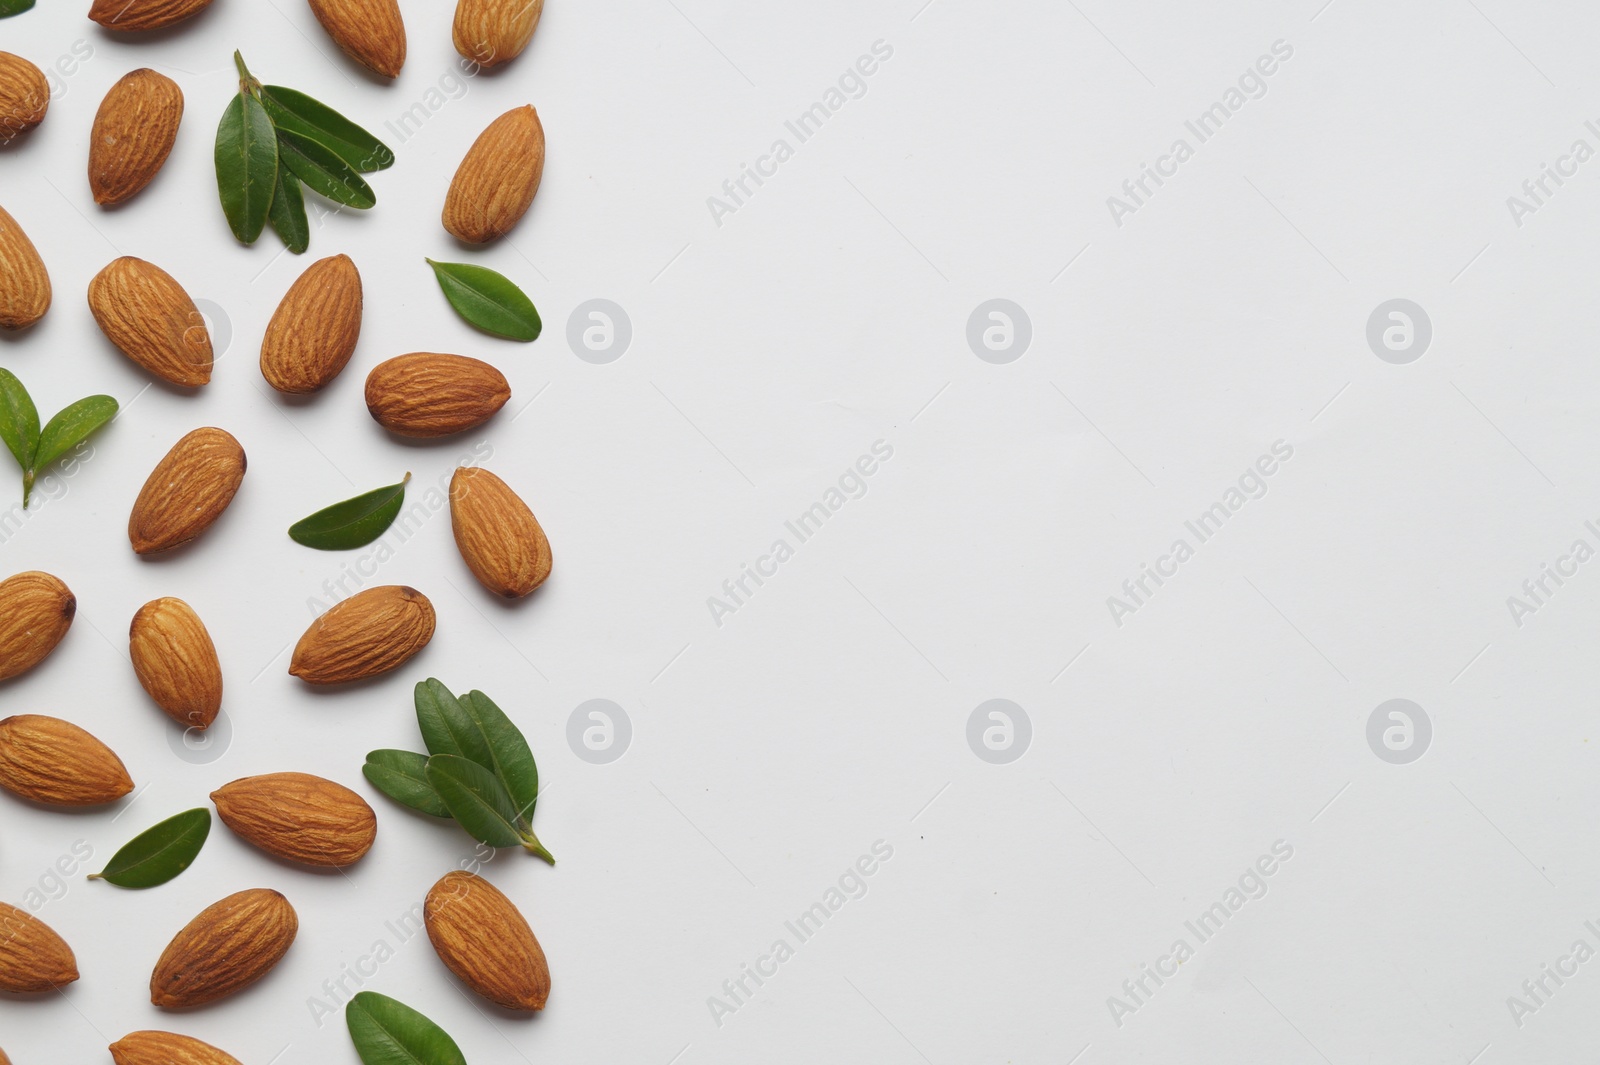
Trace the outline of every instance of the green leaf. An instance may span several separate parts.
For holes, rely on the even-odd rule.
[[[370,751],[362,771],[371,784],[388,797],[410,808],[436,817],[449,818],[451,814],[427,778],[426,771],[428,756],[412,752],[389,749]]]
[[[266,85],[260,89],[260,98],[278,130],[287,130],[318,141],[338,155],[354,169],[363,173],[386,169],[394,164],[395,156],[385,144],[368,131],[326,105],[299,91],[279,86]]]
[[[493,761],[492,768],[512,800],[518,815],[519,825],[531,819],[538,796],[538,773],[535,761],[524,735],[502,710],[481,691],[474,690],[460,698],[461,706],[472,718],[488,743]]]
[[[338,550],[356,548],[372,542],[384,533],[398,516],[404,500],[405,486],[411,477],[408,472],[401,482],[365,493],[323,509],[292,525],[288,531],[289,536],[302,545],[323,550]]]
[[[279,156],[285,166],[310,189],[338,203],[358,209],[369,209],[377,203],[374,192],[361,176],[333,151],[318,141],[286,129],[280,129],[277,134],[279,145]]]
[[[258,238],[265,225],[277,182],[278,147],[271,120],[262,105],[254,96],[242,92],[230,102],[218,127],[214,153],[219,196],[231,230],[239,241],[249,245]]]
[[[117,851],[100,873],[90,875],[89,879],[100,879],[120,887],[138,889],[153,887],[171,881],[189,867],[205,843],[211,827],[211,814],[207,808],[197,808],[174,816],[141,833]]]
[[[492,772],[494,768],[494,759],[487,740],[472,717],[458,699],[437,679],[430,678],[416,685],[414,698],[419,727],[430,755],[447,754],[463,756]]]
[[[346,1020],[352,1041],[363,1065],[466,1065],[466,1060],[458,1046],[447,1033],[423,1014],[396,1000],[370,991],[361,991],[346,1006]]]
[[[25,473],[32,468],[40,434],[39,416],[30,395],[17,377],[8,370],[0,369],[0,437]]]
[[[521,341],[534,341],[541,333],[542,323],[534,304],[515,284],[496,271],[477,265],[461,263],[441,263],[427,258],[447,299],[460,316],[475,327],[496,336]]]
[[[116,399],[107,395],[94,395],[76,401],[53,416],[43,429],[32,466],[36,472],[43,470],[116,416],[119,408]]]
[[[35,0],[0,0],[0,18],[10,17],[31,9],[35,5]]]
[[[269,208],[268,219],[274,230],[293,254],[301,254],[307,250],[310,236],[309,224],[300,183],[286,168],[280,165],[277,173],[275,194]]]
[[[450,813],[473,838],[494,847],[510,847],[522,845],[524,841],[516,822],[516,812],[511,798],[493,772],[466,758],[457,755],[439,754],[428,758],[426,775]]]

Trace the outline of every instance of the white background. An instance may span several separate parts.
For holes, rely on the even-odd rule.
[[[247,1063],[356,1061],[338,1018],[318,1028],[308,1004],[473,847],[465,835],[395,808],[360,779],[366,749],[418,745],[408,691],[424,675],[489,692],[525,727],[547,783],[535,826],[561,864],[502,853],[485,872],[523,907],[549,955],[555,988],[543,1016],[516,1020],[468,996],[420,939],[403,945],[364,985],[422,1008],[453,1034],[471,1061],[798,1062],[1549,1062],[1593,1046],[1600,961],[1589,962],[1518,1028],[1505,1001],[1600,919],[1593,721],[1600,563],[1584,567],[1518,628],[1505,601],[1600,518],[1593,313],[1600,164],[1592,161],[1518,227],[1505,201],[1600,118],[1599,13],[1574,3],[1420,2],[736,4],[713,0],[551,1],[530,51],[503,72],[462,82],[409,140],[385,128],[455,70],[448,4],[405,4],[411,53],[396,85],[380,85],[341,56],[298,0],[228,1],[177,30],[123,41],[51,0],[0,26],[0,45],[46,66],[90,44],[38,131],[0,154],[0,199],[39,245],[56,287],[51,314],[0,350],[47,414],[93,390],[126,404],[83,468],[1,545],[5,572],[46,568],[78,593],[79,619],[48,663],[0,689],[4,712],[56,713],[87,726],[121,753],[142,791],[110,810],[71,816],[0,798],[0,898],[20,904],[79,839],[95,854],[38,913],[75,947],[84,978],[60,996],[0,1003],[0,1043],[17,1063],[93,1060],[127,1030],[164,1026],[214,1041]],[[504,607],[474,584],[437,515],[373,579],[418,586],[439,609],[438,636],[405,670],[354,691],[312,692],[286,675],[287,649],[348,557],[300,549],[282,531],[306,512],[412,472],[414,500],[480,441],[550,533],[556,573],[530,601]],[[238,46],[262,80],[307,90],[387,137],[400,161],[373,179],[378,208],[325,218],[302,259],[232,241],[216,202],[210,151]],[[82,880],[134,833],[242,775],[283,770],[318,772],[364,791],[381,817],[376,849],[346,874],[317,875],[273,863],[219,827],[194,867],[170,885],[137,894]],[[117,253],[147,257],[224,310],[232,340],[209,387],[192,396],[155,385],[99,336],[83,302],[88,280]],[[212,900],[253,885],[281,889],[300,912],[300,939],[267,981],[221,1005],[173,1018],[147,1005],[147,974],[169,936]],[[185,597],[209,624],[224,661],[232,744],[208,765],[180,758],[126,662],[127,620],[156,595]],[[368,310],[353,365],[310,403],[273,396],[254,365],[265,321],[304,264],[343,251],[362,269]],[[515,392],[507,410],[470,439],[413,447],[388,438],[363,411],[361,379],[377,361],[417,348],[474,354],[503,368]],[[228,428],[251,456],[240,496],[199,545],[166,559],[136,560],[123,531],[138,485],[180,434],[203,424]],[[460,249],[436,222],[452,169],[493,116],[532,101],[550,143],[542,191],[510,241]],[[107,87],[141,64],[177,79],[189,106],[174,154],[153,186],[116,212],[94,208],[84,176],[90,122]],[[526,347],[474,334],[443,303],[423,256],[488,263],[522,284],[544,313],[545,335]],[[1280,439],[1294,456],[1139,612],[1114,624],[1105,602]],[[720,628],[705,604],[879,439],[895,449],[868,485]],[[895,857],[720,1027],[706,1004],[879,839]],[[1117,226],[1106,202],[1281,39],[1294,54],[1147,204]],[[879,39],[894,57],[720,227],[706,203]],[[1106,1004],[1280,839],[1294,857],[1120,1028]],[[587,765],[566,746],[567,715],[589,698],[615,699],[633,719],[633,746],[612,765]],[[1400,696],[1424,706],[1435,733],[1420,761],[1388,765],[1365,740],[1372,708]],[[635,332],[621,360],[592,366],[567,346],[567,317],[592,297],[622,304]],[[1420,361],[1393,366],[1367,347],[1367,316],[1392,297],[1425,307],[1434,337]],[[972,309],[999,296],[1026,309],[1034,340],[1017,362],[982,362],[965,339]],[[1010,765],[983,762],[965,739],[972,709],[999,696],[1030,715],[1032,745]]]

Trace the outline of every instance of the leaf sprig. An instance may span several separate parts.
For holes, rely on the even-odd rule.
[[[30,395],[17,377],[8,370],[0,369],[0,436],[23,472],[23,507],[27,507],[36,477],[117,414],[118,402],[109,395],[94,395],[78,400],[57,413],[41,430],[38,412]]]
[[[206,842],[211,826],[211,812],[203,807],[175,815],[140,833],[116,852],[101,872],[88,876],[92,880],[103,880],[116,886],[131,889],[142,889],[161,885],[175,878],[190,866]]]
[[[363,1065],[466,1065],[465,1058],[455,1041],[441,1028],[426,1016],[399,1001],[371,991],[363,991],[356,994],[346,1006],[346,1021],[350,1036]]]

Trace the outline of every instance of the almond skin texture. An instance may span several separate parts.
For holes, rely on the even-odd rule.
[[[0,328],[15,330],[26,328],[42,318],[51,305],[52,289],[44,263],[32,242],[12,216],[0,206]]]
[[[459,0],[453,22],[453,42],[459,54],[487,69],[492,69],[512,60],[522,53],[533,35],[543,10],[544,0]]]
[[[313,866],[338,867],[354,864],[370,850],[378,828],[373,810],[358,794],[330,780],[303,773],[288,772],[248,777],[233,782],[210,794],[222,821],[235,833],[259,848],[285,860]]]
[[[544,953],[527,922],[512,902],[488,881],[470,872],[454,871],[441,878],[428,893],[423,910],[428,936],[442,962],[466,985],[486,999],[508,1009],[529,1012],[543,1010],[551,988],[551,978]]]
[[[108,1048],[116,1065],[240,1065],[237,1059],[215,1047],[191,1037],[166,1032],[146,1030],[131,1033]]]
[[[397,0],[309,0],[312,12],[328,33],[348,56],[375,73],[390,79],[398,77],[406,57],[406,34]]]
[[[76,981],[79,976],[74,954],[64,940],[48,926],[24,910],[0,902],[0,991],[15,994],[34,994],[49,991]]]
[[[529,507],[495,474],[482,468],[460,467],[454,473],[449,488],[452,528],[461,556],[480,583],[491,592],[509,599],[524,597],[543,583],[551,572],[552,556],[548,539]]]
[[[318,391],[334,379],[347,365],[359,340],[363,309],[363,290],[360,274],[349,256],[341,254],[314,262],[292,285],[269,322],[261,348],[260,367],[264,378],[276,391],[302,395]]]
[[[373,418],[392,433],[412,438],[432,438],[454,434],[482,425],[505,405],[511,394],[509,382],[495,367],[474,358],[450,354],[420,352],[395,357],[376,366],[368,375],[365,388],[366,403]]]
[[[38,715],[19,715],[0,720],[0,786],[23,798],[47,805],[77,807],[101,805],[116,801],[133,790],[133,783],[122,761],[97,738],[76,725],[60,719]]]
[[[232,435],[220,429],[208,427],[194,430],[178,441],[150,474],[134,504],[128,526],[129,539],[135,552],[141,555],[167,550],[193,540],[217,519],[233,499],[245,474],[247,462],[243,449]]]
[[[215,647],[201,619],[185,601],[168,597],[147,602],[134,616],[130,629],[130,656],[140,684],[163,711],[180,725],[203,730],[212,724],[221,708],[223,679]]]
[[[49,84],[41,70],[31,62],[19,56],[0,51],[0,144],[6,143],[15,137],[37,126],[44,118],[48,109],[50,94]]]
[[[436,622],[434,609],[427,597],[410,586],[383,586],[362,591],[339,603],[317,618],[298,640],[288,672],[313,685],[339,684],[381,674],[401,666],[431,641]]]
[[[509,231],[529,209],[540,184],[545,156],[545,135],[537,114],[531,104],[512,109],[493,121],[474,142],[452,180],[442,214],[443,227],[458,239],[471,243],[487,243]]]
[[[180,1009],[211,1003],[242,990],[265,976],[284,956],[298,932],[298,916],[283,895],[270,889],[251,889],[232,894],[202,911],[169,943],[158,961],[150,981],[151,1002],[162,1009]]]
[[[64,583],[52,575],[39,571],[27,571],[13,576],[0,583],[0,680],[8,679],[31,669],[51,653],[64,637],[77,611],[75,596]]]
[[[184,96],[175,82],[154,70],[143,68],[128,73],[113,86],[101,103],[92,128],[87,176],[96,204],[110,206],[123,203],[145,188],[161,169],[173,147],[184,112]]]
[[[94,0],[88,18],[108,29],[129,32],[141,32],[158,29],[175,24],[193,16],[209,6],[213,0]]]
[[[205,323],[189,295],[169,274],[155,265],[134,257],[122,257],[107,265],[90,283],[88,294],[89,307],[103,332],[121,351],[147,371],[181,387],[199,387],[209,382],[213,366],[213,349]]]

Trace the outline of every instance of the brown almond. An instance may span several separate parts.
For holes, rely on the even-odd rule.
[[[159,266],[128,255],[108,264],[90,283],[88,294],[89,307],[103,332],[124,354],[151,373],[179,386],[196,387],[208,384],[213,370],[213,349],[203,317],[183,287]]]
[[[459,54],[486,69],[493,69],[519,56],[531,40],[542,13],[545,0],[458,0],[453,23],[453,42]]]
[[[135,615],[130,626],[130,657],[139,682],[157,705],[178,724],[202,730],[212,725],[221,707],[223,680],[216,649],[206,627],[190,605],[178,598],[166,597],[147,602]]]
[[[191,1037],[167,1032],[147,1030],[132,1032],[108,1047],[115,1065],[241,1065],[236,1058],[211,1045]]]
[[[14,54],[0,51],[0,145],[5,143],[39,125],[46,115],[50,100],[50,90],[48,82],[42,71],[30,61]]]
[[[64,583],[52,575],[39,571],[25,571],[0,582],[0,680],[8,679],[31,669],[51,653],[64,637],[75,617],[76,598]]]
[[[107,207],[123,203],[145,188],[155,177],[172,151],[184,111],[184,96],[175,81],[149,68],[140,68],[125,75],[108,91],[98,110],[92,127],[87,177],[96,203]]]
[[[495,474],[483,468],[463,467],[456,469],[449,486],[452,529],[461,556],[480,583],[491,592],[508,599],[526,596],[546,580],[553,566],[549,541],[530,508]]]
[[[482,425],[505,405],[511,395],[509,383],[499,370],[485,362],[461,355],[420,352],[395,357],[377,365],[369,374],[365,386],[366,403],[373,418],[390,431],[405,437],[428,438],[450,435]]]
[[[213,0],[94,0],[88,18],[108,29],[129,32],[141,32],[159,29],[178,23],[195,15],[209,6]]]
[[[123,763],[112,750],[87,731],[65,720],[39,715],[19,715],[0,720],[0,787],[31,801],[49,805],[73,807],[100,805],[116,801],[133,790],[134,785]]]
[[[0,991],[15,994],[34,994],[49,991],[74,982],[79,978],[75,957],[70,947],[53,929],[24,910],[5,903],[0,903]]]
[[[511,1010],[536,1011],[544,1008],[552,985],[545,955],[525,918],[512,902],[485,878],[463,871],[453,871],[439,880],[425,898],[424,913],[427,934],[442,962],[467,986],[489,1001]]]
[[[267,889],[250,889],[230,895],[201,912],[173,938],[158,960],[150,981],[151,1003],[163,1009],[180,1009],[211,1003],[242,990],[265,976],[284,956],[298,932],[297,913],[281,893]]]
[[[338,867],[354,864],[370,850],[377,832],[376,816],[370,806],[355,792],[332,781],[305,773],[287,772],[241,778],[210,794],[222,822],[245,840],[278,858],[311,866]]]
[[[30,326],[44,316],[52,302],[52,287],[43,261],[30,239],[11,215],[0,207],[0,329],[19,330]]]
[[[530,104],[510,110],[493,121],[480,135],[466,154],[450,185],[442,215],[443,227],[458,239],[471,243],[486,243],[508,232],[530,208],[541,181],[545,155],[545,135],[536,111]]]
[[[413,588],[402,586],[382,586],[362,591],[339,603],[316,619],[297,642],[288,672],[308,683],[319,685],[343,683],[381,674],[402,666],[431,640],[436,625],[435,611],[427,597]]]
[[[334,379],[347,365],[359,340],[363,310],[363,290],[360,274],[350,257],[340,254],[315,262],[293,283],[269,322],[261,348],[260,365],[264,378],[275,390],[296,395],[318,391]]]
[[[326,31],[348,56],[375,73],[390,79],[398,77],[406,57],[406,32],[397,0],[309,0],[311,10]]]
[[[247,462],[243,449],[232,435],[216,427],[196,429],[179,440],[149,475],[133,506],[127,531],[134,551],[140,555],[167,550],[195,539],[219,517],[233,499],[245,474]]]

